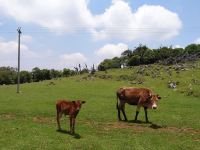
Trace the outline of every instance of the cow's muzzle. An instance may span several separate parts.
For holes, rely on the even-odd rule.
[[[158,108],[154,106],[151,108],[156,109]]]

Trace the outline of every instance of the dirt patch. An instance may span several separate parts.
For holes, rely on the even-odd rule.
[[[103,129],[105,130],[122,129],[126,128],[127,129],[131,129],[135,132],[147,132],[145,131],[151,132],[155,131],[162,132],[173,132],[180,133],[195,134],[199,134],[200,136],[200,130],[198,130],[191,128],[180,128],[169,126],[162,126],[154,124],[150,124],[147,126],[146,124],[145,126],[135,123],[133,123],[129,124],[131,123],[121,122],[110,122],[112,123],[107,123],[103,125]]]
[[[1,114],[0,117],[1,119],[8,120],[12,120],[16,118],[16,115],[12,114]]]
[[[38,117],[33,117],[33,122],[40,123],[48,124],[53,123],[55,123],[55,118],[49,117],[40,117],[36,116]]]
[[[167,132],[183,133],[188,134],[199,134],[200,136],[200,130],[191,128],[181,128],[170,126],[162,126],[155,124],[151,123],[147,124],[136,123],[118,122],[116,122],[102,123],[89,120],[90,121],[79,120],[78,123],[83,124],[89,125],[90,126],[94,128],[97,128],[102,129],[108,131],[116,129],[129,129],[133,130],[133,132]]]

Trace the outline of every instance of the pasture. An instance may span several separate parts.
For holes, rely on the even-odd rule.
[[[173,66],[168,66],[168,69],[164,68],[164,66],[154,65],[145,69],[146,71],[144,75],[140,73],[137,77],[135,73],[142,68],[138,67],[120,70],[118,69],[108,70],[107,73],[98,71],[94,77],[89,76],[86,74],[75,76],[73,77],[35,83],[29,83],[21,85],[21,94],[16,94],[16,85],[4,86],[0,86],[0,149],[4,150],[9,149],[9,150],[46,149],[50,150],[59,149],[95,149],[102,150],[113,149],[160,150],[175,150],[186,149],[198,150],[200,146],[200,87],[199,83],[200,79],[200,73],[199,62],[196,62],[196,67],[186,69],[179,72],[173,69]],[[135,114],[136,107],[132,106],[126,105],[126,112],[129,122],[119,122],[117,118],[116,101],[115,90],[122,86],[128,86],[147,87],[151,88],[154,92],[159,94],[162,98],[158,105],[158,110],[148,110],[148,114],[150,123],[146,125],[143,108],[138,117],[139,122],[135,123],[133,121]],[[57,132],[55,103],[57,99],[78,99],[85,100],[87,103],[83,105],[77,118],[75,129],[76,134],[73,136],[69,134],[69,119],[64,116],[61,120],[61,126],[65,131],[61,132]],[[167,88],[168,81],[173,81],[178,83],[176,89]],[[152,76],[152,72],[156,72],[158,69],[159,75]],[[167,70],[172,70],[170,76]],[[55,85],[49,83],[54,81]]]

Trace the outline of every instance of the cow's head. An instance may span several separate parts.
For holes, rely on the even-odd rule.
[[[152,109],[157,109],[157,104],[158,100],[162,99],[161,98],[158,94],[156,95],[151,95],[149,99],[149,103],[150,102],[148,107]]]
[[[78,112],[81,108],[82,104],[86,103],[86,101],[78,100],[77,101],[73,101],[73,103],[75,103],[76,109]]]

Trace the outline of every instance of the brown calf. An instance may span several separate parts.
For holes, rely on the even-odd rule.
[[[78,100],[76,101],[71,101],[59,100],[56,102],[57,118],[58,130],[61,130],[60,123],[60,119],[62,116],[62,114],[69,115],[70,121],[70,133],[73,134],[74,134],[75,119],[77,115],[78,114],[81,107],[81,105],[85,103],[85,101]]]
[[[137,105],[136,115],[135,118],[135,122],[137,119],[137,117],[139,113],[140,107],[144,107],[146,122],[150,122],[148,121],[147,110],[148,108],[152,109],[156,109],[157,107],[157,100],[162,98],[158,95],[153,94],[153,93],[150,89],[144,88],[140,88],[126,87],[122,87],[124,88],[119,88],[116,93],[117,97],[117,105],[118,115],[118,119],[121,120],[120,111],[122,111],[125,121],[127,121],[127,119],[124,108],[125,108],[125,103],[127,103],[131,105]],[[118,98],[120,103],[118,105]]]

